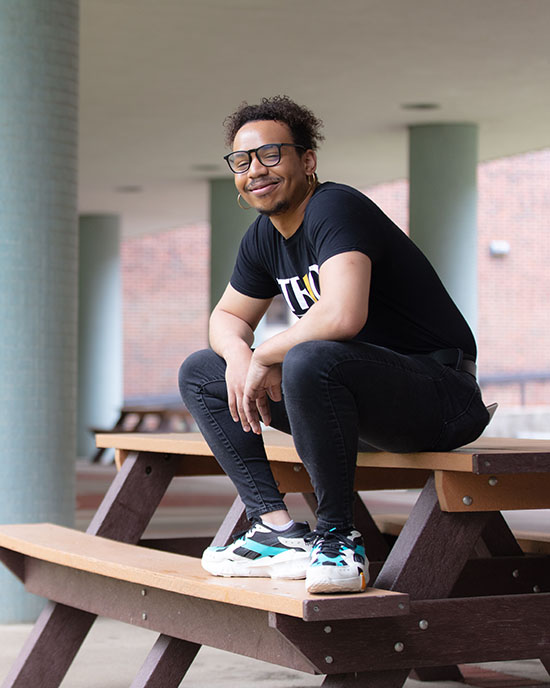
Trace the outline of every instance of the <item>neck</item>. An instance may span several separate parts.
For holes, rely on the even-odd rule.
[[[298,230],[302,223],[307,205],[319,183],[317,182],[309,188],[305,197],[296,207],[283,213],[270,216],[270,220],[273,225],[285,239],[289,239]]]

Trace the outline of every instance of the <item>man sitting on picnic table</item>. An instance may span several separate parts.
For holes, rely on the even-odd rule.
[[[203,567],[214,575],[305,578],[309,593],[364,591],[368,577],[363,541],[353,522],[353,485],[357,450],[366,448],[400,452],[451,450],[477,438],[490,420],[475,378],[476,345],[471,330],[423,253],[369,198],[347,185],[318,181],[316,155],[322,123],[310,110],[283,96],[275,96],[255,105],[244,103],[225,122],[230,153],[224,157],[234,175],[238,205],[259,211],[242,240],[231,280],[210,318],[210,349],[193,353],[181,366],[179,381],[182,398],[223,469],[234,482],[253,526],[227,547],[208,547],[202,558]],[[309,473],[318,503],[316,529],[310,534],[308,524],[292,521],[271,472],[264,449],[261,423],[292,434],[297,452]],[[275,295],[281,293],[298,321],[253,349],[254,331]]]

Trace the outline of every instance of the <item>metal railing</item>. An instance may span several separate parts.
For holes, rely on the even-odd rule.
[[[502,386],[509,385],[518,385],[520,392],[520,402],[521,406],[525,406],[526,394],[526,387],[529,383],[550,381],[550,371],[528,371],[530,372],[504,373],[480,376],[479,381],[481,389],[485,386],[494,385]]]

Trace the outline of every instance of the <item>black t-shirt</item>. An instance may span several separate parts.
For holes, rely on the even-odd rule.
[[[319,297],[319,268],[328,258],[344,252],[359,251],[368,256],[372,263],[372,272],[367,323],[354,339],[382,346],[404,354],[420,354],[448,348],[461,348],[465,353],[475,358],[476,346],[472,332],[427,259],[414,243],[365,195],[348,186],[327,182],[319,186],[307,205],[302,226],[287,240],[279,233],[267,217],[260,215],[249,228],[242,240],[230,284],[242,294],[256,298],[270,298],[281,292],[292,311],[300,318]]]

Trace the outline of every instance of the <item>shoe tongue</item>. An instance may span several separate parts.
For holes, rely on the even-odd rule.
[[[321,547],[323,551],[333,551],[338,552],[343,544],[344,545],[352,549],[354,548],[354,543],[342,533],[338,532],[333,528],[326,532],[323,536]]]

